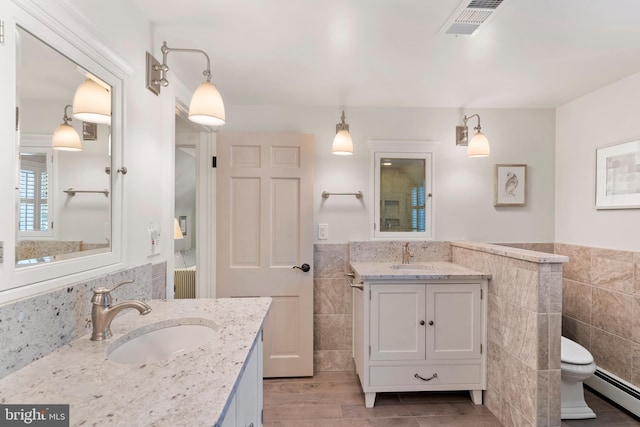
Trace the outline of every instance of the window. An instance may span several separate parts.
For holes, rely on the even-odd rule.
[[[21,151],[20,160],[20,202],[19,207],[18,230],[20,235],[25,237],[30,236],[45,236],[52,235],[51,225],[50,200],[50,178],[47,166],[50,162],[50,155],[46,152],[39,152],[35,150],[27,149]]]
[[[381,141],[370,141],[369,143],[373,150],[374,180],[375,199],[374,203],[373,234],[373,239],[433,239],[432,191],[433,182],[433,167],[432,163],[434,144],[427,141],[423,142]]]

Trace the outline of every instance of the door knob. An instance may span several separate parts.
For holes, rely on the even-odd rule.
[[[300,266],[293,266],[293,269],[297,269],[295,268],[302,270],[303,272],[307,272],[310,271],[310,265],[306,263],[304,263]]]
[[[422,320],[418,323],[423,326],[425,325],[425,321],[423,320]]]
[[[429,325],[432,325],[430,326],[434,325],[434,322],[433,321],[429,321]]]

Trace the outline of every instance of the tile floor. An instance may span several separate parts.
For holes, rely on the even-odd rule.
[[[355,372],[319,372],[312,378],[270,379],[264,380],[264,427],[430,427],[435,426],[492,427],[501,425],[494,415],[483,406],[472,405],[468,392],[411,393],[390,393],[378,394],[375,407],[371,409],[364,408],[364,398]],[[636,425],[640,427],[640,422],[594,394],[587,391],[586,398],[599,417],[594,420],[585,420],[563,421],[562,427],[612,427]]]

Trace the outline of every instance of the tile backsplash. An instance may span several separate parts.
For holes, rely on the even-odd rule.
[[[0,306],[0,374],[1,378],[15,371],[90,332],[91,303],[92,289],[98,287],[111,287],[120,282],[133,279],[134,283],[118,288],[112,295],[115,303],[127,300],[135,299],[147,301],[152,297],[152,264],[140,266],[77,283],[42,294]]]

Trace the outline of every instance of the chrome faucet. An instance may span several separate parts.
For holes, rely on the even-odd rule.
[[[410,251],[409,246],[409,242],[408,242],[403,245],[402,252],[402,264],[409,264],[410,260],[410,258],[414,255],[412,251]]]
[[[110,328],[111,323],[115,316],[121,311],[128,308],[137,309],[141,315],[146,315],[151,311],[151,307],[142,301],[127,301],[111,306],[112,298],[110,293],[119,287],[125,284],[133,283],[133,280],[128,280],[118,284],[111,289],[101,287],[93,290],[91,319],[93,328],[92,335],[90,340],[95,341],[105,340],[112,336]]]

